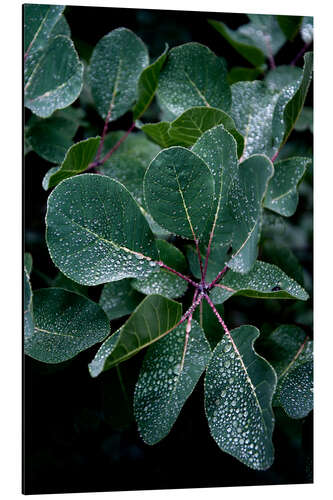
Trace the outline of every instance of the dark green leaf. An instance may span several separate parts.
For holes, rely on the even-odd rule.
[[[253,43],[263,51],[268,59],[272,53],[272,56],[276,54],[284,44],[287,39],[281,30],[275,16],[271,15],[258,15],[248,14],[250,21],[250,23],[239,28],[239,32],[252,39]]]
[[[29,276],[31,274],[33,262],[32,256],[30,253],[26,252],[24,254],[24,266]]]
[[[294,39],[298,32],[301,26],[303,20],[303,16],[296,16],[278,15],[277,18],[278,23],[282,31],[285,35],[288,40],[291,41]]]
[[[25,338],[29,340],[32,336],[34,331],[34,327],[33,304],[33,295],[30,282],[28,270],[24,266],[24,285],[23,283],[24,289],[24,334]]]
[[[62,15],[57,22],[51,32],[50,37],[54,37],[58,35],[64,35],[70,38],[71,36],[71,31],[69,26],[64,15]]]
[[[308,300],[308,293],[297,283],[293,279],[288,276],[276,266],[265,262],[257,261],[249,273],[243,274],[229,270],[221,282],[221,285],[228,287],[229,289],[218,287],[211,292],[211,297],[214,303],[222,303],[235,294],[254,298],[287,299],[295,298],[301,300]]]
[[[209,48],[197,43],[189,43],[173,48],[169,53],[164,67],[160,74],[158,89],[158,96],[164,107],[168,109],[177,116],[193,106],[200,106],[215,107],[223,110],[227,112],[230,108],[231,100],[230,90],[227,81],[227,74],[225,61],[214,54]]]
[[[277,244],[269,239],[261,243],[261,257],[264,261],[275,265],[283,271],[291,278],[292,278],[302,286],[304,286],[304,274],[302,266],[299,261],[289,247],[286,246],[281,243]]]
[[[185,258],[181,251],[175,246],[164,240],[160,239],[156,241],[156,245],[158,249],[159,253],[160,260],[165,264],[180,272],[185,273],[187,270],[187,266]]]
[[[76,293],[84,296],[88,296],[88,292],[89,288],[87,286],[81,285],[65,276],[63,273],[59,272],[56,276],[52,282],[51,286],[57,288],[61,288],[71,292],[75,292]]]
[[[218,343],[222,339],[223,331],[219,322],[216,316],[207,302],[204,300],[200,303],[200,307],[196,308],[193,314],[193,318],[198,322],[205,333],[205,335],[212,349],[214,349]],[[224,306],[219,304],[215,306],[221,316],[225,315],[224,314]]]
[[[151,260],[158,257],[154,239],[147,222],[136,203],[128,191],[118,182],[102,175],[83,174],[63,181],[55,188],[49,197],[46,221],[47,229],[46,238],[51,257],[56,266],[66,275],[79,283],[86,285],[95,285],[128,277],[143,277],[149,274],[153,269],[150,265]]]
[[[211,433],[220,448],[233,456],[250,467],[255,469],[264,470],[270,467],[274,458],[272,439],[274,419],[271,403],[276,384],[276,375],[272,367],[254,351],[253,346],[254,340],[259,336],[259,332],[254,326],[242,326],[230,332],[233,340],[224,337],[215,349],[207,369],[205,383],[205,409]]]
[[[49,40],[52,31],[60,19],[65,8],[64,6],[31,4],[26,4],[24,7],[24,52],[30,57],[39,50],[45,48]]]
[[[228,74],[228,81],[230,85],[239,81],[252,81],[258,79],[258,76],[262,74],[263,70],[260,68],[254,68],[238,67],[235,67],[231,68]]]
[[[280,92],[284,87],[292,85],[297,85],[302,77],[302,69],[298,67],[287,65],[282,65],[270,70],[265,77],[265,81],[269,89],[273,91]]]
[[[302,132],[308,129],[313,133],[313,108],[311,107],[303,107],[303,108],[298,119],[295,124],[295,130],[299,132]]]
[[[311,163],[311,159],[307,158],[296,157],[274,163],[274,174],[269,183],[264,203],[264,206],[283,216],[288,217],[294,214],[296,210],[298,202],[298,193],[297,188],[306,170],[307,166]]]
[[[90,60],[89,77],[92,94],[95,101],[98,112],[104,119],[109,118],[109,122],[115,120],[131,109],[135,101],[137,94],[137,85],[141,73],[149,63],[149,59],[147,49],[143,41],[131,31],[125,28],[117,28],[106,35],[96,44]]]
[[[102,372],[124,361],[168,333],[180,319],[181,315],[181,304],[169,299],[155,295],[151,295],[143,300],[134,311],[130,317],[122,327],[108,338],[102,345],[89,365],[89,370],[92,377],[96,377]]]
[[[34,293],[34,311],[35,327],[33,335],[25,338],[25,352],[33,358],[46,363],[59,363],[72,358],[80,352],[101,341],[108,335],[110,330],[108,318],[99,305],[80,295],[61,289],[49,288],[39,290]]]
[[[138,94],[137,101],[133,110],[133,119],[136,120],[145,112],[151,103],[156,91],[160,72],[165,62],[167,56],[168,46],[166,43],[166,47],[164,51],[153,63],[143,70],[140,76],[138,83]]]
[[[309,361],[300,364],[295,368],[284,378],[282,386],[279,393],[280,403],[290,418],[305,418],[313,408],[313,362]]]
[[[55,172],[52,168],[52,174],[48,177],[47,188],[48,189],[55,186],[65,179],[83,172],[87,169],[88,166],[95,158],[100,141],[100,137],[94,137],[79,142],[70,147],[60,167]]]
[[[146,203],[149,211],[158,224],[176,234],[192,239],[201,238],[207,229],[207,221],[211,213],[214,194],[214,180],[207,165],[194,153],[182,147],[172,147],[161,151],[153,160],[146,171],[144,182],[144,188]]]
[[[301,35],[303,40],[306,44],[310,44],[312,42],[313,38],[313,17],[308,16],[304,16],[301,28]]]
[[[107,315],[110,320],[117,319],[132,313],[144,297],[132,288],[130,279],[124,279],[122,280],[104,285],[100,298],[99,303]]]

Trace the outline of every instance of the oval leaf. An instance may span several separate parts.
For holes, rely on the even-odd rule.
[[[33,335],[25,338],[25,352],[33,358],[46,363],[59,363],[72,358],[82,351],[101,341],[108,335],[110,330],[108,318],[99,305],[80,295],[61,289],[49,288],[39,290],[34,293],[34,311],[35,327]]]
[[[79,283],[86,285],[95,285],[128,277],[143,277],[149,274],[153,269],[150,265],[152,259],[158,258],[154,238],[149,226],[136,203],[126,188],[116,181],[102,175],[85,174],[62,181],[49,196],[46,220],[47,231],[46,233],[47,243],[51,257],[56,266],[66,275]]]
[[[120,318],[131,313],[138,305],[141,301],[143,297],[132,288],[130,279],[124,279],[122,280],[104,285],[100,298],[99,303],[107,315],[110,320]]]
[[[254,326],[243,326],[231,331],[232,341],[224,337],[215,349],[207,369],[205,381],[205,409],[211,433],[220,448],[253,469],[264,470],[270,467],[274,458],[272,439],[274,419],[271,403],[276,384],[276,375],[269,363],[257,354],[253,348],[254,340],[259,336],[259,332]]]

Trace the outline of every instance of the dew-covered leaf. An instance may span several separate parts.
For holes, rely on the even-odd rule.
[[[30,339],[32,337],[34,329],[33,303],[33,295],[30,282],[29,273],[24,266],[24,281],[23,285],[24,293],[24,335],[26,339]]]
[[[273,395],[276,385],[276,375],[270,364],[255,352],[253,346],[254,341],[259,335],[259,331],[254,326],[242,326],[231,331],[232,342],[225,336],[214,350],[206,372],[205,385],[205,409],[211,434],[221,449],[230,454],[253,469],[265,470],[271,466],[274,458],[272,435],[274,424],[274,417],[271,405]]]
[[[134,411],[140,435],[146,443],[152,445],[163,439],[171,430],[183,406],[195,387],[199,379],[206,367],[211,355],[211,350],[203,332],[198,323],[193,321],[183,366],[182,361],[185,339],[185,326],[181,325],[168,335],[150,347],[144,359],[135,390],[134,399]]]
[[[302,76],[302,69],[298,67],[287,65],[282,65],[270,70],[265,77],[265,81],[267,85],[270,90],[279,92],[285,87],[289,85],[297,85]]]
[[[303,268],[296,256],[291,249],[287,246],[280,243],[277,245],[274,241],[268,240],[263,241],[261,245],[261,257],[264,261],[275,265],[285,272],[289,277],[294,279],[298,283],[302,286],[304,286],[304,275]]]
[[[252,269],[247,274],[242,274],[229,270],[220,282],[221,285],[228,287],[228,289],[219,287],[215,287],[211,293],[211,297],[214,303],[222,303],[235,294],[255,298],[284,299],[291,299],[308,300],[308,293],[294,280],[288,276],[275,265],[260,261],[256,261]]]
[[[132,313],[135,308],[137,307],[143,298],[142,295],[132,288],[130,279],[125,279],[104,285],[100,298],[99,303],[107,315],[110,320],[117,319]]]
[[[159,76],[161,70],[165,62],[167,55],[168,50],[168,46],[166,43],[166,47],[163,53],[151,64],[143,70],[139,78],[138,84],[137,99],[135,106],[133,110],[133,119],[136,120],[142,116],[149,106],[155,94],[157,88]]]
[[[258,79],[259,76],[263,73],[264,69],[258,68],[254,68],[240,67],[236,66],[232,68],[231,68],[228,73],[228,81],[230,85],[237,82],[242,81],[252,81]]]
[[[55,110],[65,108],[74,102],[79,95],[83,84],[83,65],[79,59],[73,43],[68,37],[62,35],[58,35],[52,38],[37,61],[30,75],[25,81],[24,93],[25,99],[25,106],[37,115],[44,118],[50,116]]]
[[[48,42],[53,30],[60,19],[65,8],[64,6],[58,5],[25,4],[24,7],[24,52],[26,61],[41,49],[45,48]]]
[[[154,342],[169,332],[180,319],[182,306],[178,303],[172,300],[156,295],[152,295],[147,297],[139,304],[130,317],[123,326],[109,337],[102,345],[89,365],[89,370],[92,377],[96,377],[102,372],[126,360],[141,350]]]
[[[208,283],[212,281],[222,269],[227,261],[229,260],[228,252],[229,248],[228,245],[224,246],[217,244],[212,243],[211,245],[205,280]],[[191,272],[198,280],[201,280],[201,271],[197,251],[194,245],[186,245],[186,254]],[[201,257],[203,262],[205,262],[207,250],[207,245],[200,245],[200,251]]]
[[[30,275],[32,270],[33,260],[31,253],[27,252],[25,252],[24,255],[24,266],[26,270],[28,275]]]
[[[59,363],[72,358],[82,351],[101,341],[108,335],[110,330],[108,318],[100,306],[85,297],[62,289],[49,288],[39,290],[34,292],[34,314],[35,326],[33,335],[25,338],[25,352],[33,358],[46,363]]]
[[[313,17],[309,16],[304,16],[301,28],[301,36],[303,40],[306,44],[310,44],[312,42],[313,38]]]
[[[200,302],[200,306],[196,308],[193,314],[193,318],[198,322],[205,333],[205,335],[210,345],[211,349],[215,348],[222,338],[223,334],[223,331],[219,322],[215,314],[211,308],[206,300]],[[215,306],[219,314],[223,317],[224,313],[224,306],[219,304]]]
[[[230,108],[231,100],[230,90],[227,80],[227,73],[225,61],[221,58],[216,56],[209,48],[197,43],[192,42],[173,48],[169,53],[165,64],[160,74],[158,89],[158,95],[159,99],[167,109],[177,116],[193,106],[200,106],[215,107],[228,112]]]
[[[149,58],[147,48],[140,38],[136,36],[133,32],[125,28],[117,28],[106,35],[99,41],[95,47],[90,60],[89,75],[89,82],[91,87],[91,91],[99,114],[105,119],[109,116],[109,121],[114,121],[131,109],[135,101],[137,94],[137,85],[140,75],[149,63]]]
[[[144,205],[143,188],[143,180],[146,169],[151,161],[157,154],[160,150],[160,147],[148,140],[142,132],[130,134],[123,143],[119,146],[105,163],[99,168],[100,172],[121,182],[130,192],[139,205]],[[119,131],[112,132],[106,136],[103,149],[103,154],[105,154],[123,137],[124,132]]]
[[[214,179],[207,165],[194,153],[182,147],[172,147],[163,150],[152,160],[145,174],[144,183],[145,200],[150,213],[157,223],[166,229],[181,236],[193,239],[202,237],[207,229],[207,221],[210,215],[214,198]]]
[[[291,41],[293,40],[299,31],[302,24],[303,18],[303,16],[278,15],[276,17],[279,25],[282,31],[285,35],[288,40]]]
[[[313,408],[313,361],[301,363],[291,371],[289,373],[284,379],[279,394],[279,398],[282,406],[288,415],[289,417],[297,419],[306,417]]]
[[[94,137],[79,142],[70,147],[60,167],[55,170],[53,169],[44,184],[48,189],[55,186],[65,179],[83,172],[87,169],[88,166],[95,158],[100,141],[100,137]]]
[[[173,144],[169,134],[171,123],[166,121],[161,121],[156,123],[148,123],[141,125],[141,129],[150,139],[163,148],[169,147]]]
[[[58,35],[64,35],[70,38],[71,36],[71,30],[69,25],[64,15],[61,15],[60,17],[54,26],[50,34],[51,37],[54,37]]]
[[[75,292],[76,293],[84,296],[88,296],[88,293],[89,287],[80,284],[72,280],[63,274],[64,273],[59,272],[53,280],[51,286],[55,288],[61,288],[71,292]]]
[[[182,252],[178,248],[167,241],[160,239],[156,240],[156,245],[158,249],[159,255],[159,259],[165,264],[182,273],[184,273],[187,271],[187,267],[186,260]]]
[[[101,175],[83,174],[62,181],[52,192],[49,197],[46,219],[47,230],[46,235],[48,248],[53,262],[65,275],[83,285],[94,285],[115,281],[128,277],[144,277],[153,270],[149,263],[158,256],[153,235],[146,220],[128,190],[117,181]]]
[[[288,217],[295,213],[298,203],[298,186],[306,170],[307,166],[311,163],[311,159],[307,158],[296,157],[274,163],[274,174],[269,183],[264,203],[264,206],[283,216]]]

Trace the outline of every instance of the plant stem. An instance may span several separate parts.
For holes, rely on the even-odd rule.
[[[201,280],[203,284],[205,280],[205,278],[203,269],[203,265],[200,251],[198,239],[196,238],[194,238],[196,248],[199,262],[201,275]]]
[[[300,57],[304,54],[307,49],[308,49],[312,42],[308,42],[310,43],[306,43],[296,56],[291,62],[290,65],[294,67]]]
[[[106,155],[100,160],[100,164],[104,164],[108,159],[119,147],[125,140],[135,127],[135,123],[134,121],[129,129],[120,139]]]
[[[276,67],[276,66],[270,42],[270,40],[269,36],[265,36],[264,38],[267,49],[270,66],[271,69],[275,69]]]
[[[196,288],[199,288],[199,284],[195,282],[188,277],[179,272],[163,263],[162,261],[158,261],[157,264],[161,267],[169,271],[170,272],[175,274],[181,278],[189,283]]]
[[[185,340],[183,352],[182,359],[179,372],[180,370],[180,373],[183,369],[185,357],[188,343],[190,331],[191,331],[191,325],[193,312],[189,314],[187,323],[186,328]],[[192,307],[196,300],[199,292],[197,288],[194,293],[193,299],[191,308]],[[200,307],[202,303],[200,300]]]
[[[101,153],[103,147],[106,134],[108,127],[109,122],[111,117],[111,113],[112,107],[111,105],[108,111],[107,116],[105,120],[102,134],[96,157],[96,160],[98,163]]]
[[[222,277],[227,271],[228,270],[228,266],[226,265],[218,274],[215,278],[208,286],[208,290],[212,289],[216,284]]]

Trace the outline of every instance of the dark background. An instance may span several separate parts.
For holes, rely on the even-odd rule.
[[[25,494],[209,487],[299,483],[312,482],[312,414],[301,420],[290,420],[281,409],[276,411],[276,425],[273,437],[276,449],[275,463],[268,471],[260,472],[252,470],[220,450],[211,437],[204,413],[203,386],[202,379],[186,403],[172,431],[162,442],[152,447],[143,443],[138,434],[130,412],[121,397],[115,368],[95,379],[90,378],[87,367],[96,352],[96,346],[69,361],[58,365],[45,365],[28,357],[24,358],[23,489]],[[92,7],[67,7],[64,14],[72,30],[72,37],[81,58],[88,60],[92,49],[100,38],[115,28],[123,26],[133,30],[148,46],[152,59],[164,51],[165,41],[171,47],[190,41],[200,42],[227,59],[228,67],[248,65],[206,21],[210,18],[221,20],[233,29],[249,21],[245,15],[216,13],[180,12]],[[32,152],[25,157],[24,174],[24,195],[25,251],[32,253],[34,266],[31,278],[33,289],[49,286],[57,272],[49,257],[44,238],[44,220],[48,193],[42,189],[42,179],[51,165]],[[298,323],[312,336],[312,300],[303,305],[293,301],[280,301],[233,298],[225,306],[225,319],[230,328],[246,323],[255,325],[264,333],[283,323]],[[312,171],[307,174],[301,189],[299,206],[295,215],[291,218],[290,245],[305,270],[305,286],[311,294],[312,258]],[[130,398],[143,357],[142,353],[119,366]],[[292,45],[288,41],[275,58],[277,65],[289,63],[304,45],[298,36]],[[310,152],[312,145],[312,136],[309,132],[293,133],[290,140],[302,152]],[[89,110],[89,119],[98,131],[102,130],[103,122],[94,111]],[[129,114],[114,123],[114,128],[127,128],[132,121]],[[91,298],[97,300],[102,287],[95,287],[90,292]],[[118,327],[117,322],[112,322],[112,332]],[[311,91],[306,102],[311,105]],[[25,120],[31,115],[26,111]]]

